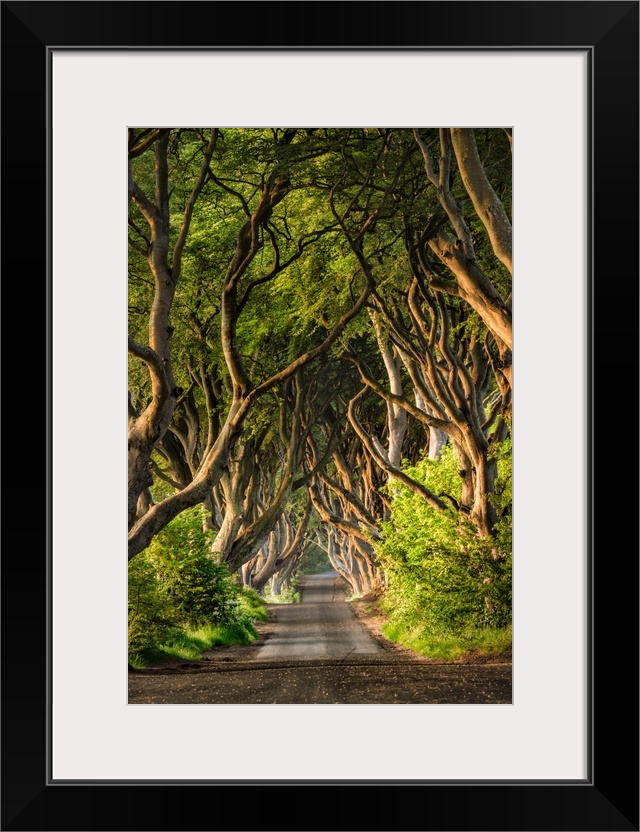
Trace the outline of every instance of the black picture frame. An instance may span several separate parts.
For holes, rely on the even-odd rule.
[[[335,2],[186,2],[2,2],[2,46],[4,289],[11,319],[23,314],[27,331],[10,338],[9,362],[22,360],[24,346],[31,357],[18,378],[28,381],[28,390],[11,390],[9,430],[28,431],[33,464],[6,484],[21,497],[9,520],[3,556],[2,830],[415,830],[585,830],[638,830],[638,591],[637,501],[628,499],[637,482],[637,431],[629,419],[637,418],[638,250],[638,2]],[[590,56],[591,110],[589,211],[591,224],[590,302],[589,535],[589,774],[584,782],[552,781],[299,781],[54,783],[48,780],[50,684],[51,362],[50,319],[49,112],[48,63],[53,47],[99,49],[161,47],[172,48],[401,49],[586,49]],[[562,494],[550,487],[549,501],[561,509]],[[33,514],[48,518],[35,538]],[[557,425],[551,429],[560,434],[571,426]],[[549,650],[564,649],[560,638]]]

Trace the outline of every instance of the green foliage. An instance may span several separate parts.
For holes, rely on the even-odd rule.
[[[393,494],[391,520],[382,525],[383,540],[378,546],[378,555],[387,575],[388,585],[382,605],[389,618],[388,637],[403,635],[403,640],[422,645],[420,652],[441,641],[453,640],[470,648],[482,630],[501,630],[509,627],[511,620],[511,537],[510,518],[507,514],[499,521],[495,537],[479,538],[472,524],[453,513],[437,511],[401,484],[392,483],[389,490]],[[437,493],[445,492],[459,500],[460,485],[457,460],[451,446],[446,446],[439,461],[424,459],[414,468],[406,467],[407,473]],[[509,452],[503,449],[500,464],[507,478]],[[506,485],[502,497],[509,493]]]
[[[189,626],[196,627],[205,622],[226,624],[236,620],[240,603],[238,599],[238,586],[224,565],[216,563],[210,555],[213,533],[202,529],[202,509],[198,507],[181,513],[154,538],[145,554],[154,566],[163,594],[170,598],[178,619]]]
[[[202,509],[198,507],[181,513],[157,535],[147,549],[129,563],[129,663],[135,667],[170,656],[197,658],[193,651],[207,649],[217,643],[246,643],[256,637],[253,621],[269,619],[264,602],[257,593],[242,588],[224,565],[218,563],[209,555],[213,534],[202,530]]]
[[[507,438],[503,441],[494,445],[490,450],[489,458],[496,460],[498,471],[494,486],[494,493],[490,496],[490,500],[496,509],[497,513],[503,516],[511,516],[512,496],[512,444],[510,419],[506,423],[509,431]],[[510,535],[511,525],[504,522],[497,532]]]
[[[290,586],[285,589],[278,595],[271,595],[268,587],[266,588],[265,599],[268,604],[288,604],[299,603],[301,599],[299,591]]]
[[[170,598],[162,592],[155,568],[145,555],[141,554],[131,561],[128,568],[128,631],[130,655],[144,652],[169,639],[179,632],[177,617]]]
[[[265,595],[264,599],[267,604],[286,604],[299,603],[301,599],[300,593],[298,589],[299,581],[295,576],[291,581],[289,586],[282,591],[279,595],[272,595],[269,583],[265,588]]]
[[[300,604],[300,594],[298,587],[300,584],[300,579],[294,575],[289,584],[279,595],[271,595],[271,584],[266,585],[264,599],[267,604]]]
[[[373,128],[264,129],[221,129],[208,178],[195,205],[171,312],[171,364],[177,386],[187,391],[204,442],[211,416],[223,420],[230,406],[230,386],[220,338],[220,291],[248,213],[256,207],[265,179],[273,172],[286,174],[293,188],[257,232],[257,252],[239,281],[236,343],[249,377],[256,384],[319,345],[352,304],[364,285],[363,265],[348,240],[356,241],[374,276],[377,294],[397,320],[408,326],[407,292],[413,278],[406,242],[417,244],[422,230],[438,216],[452,232],[410,130]],[[472,527],[452,513],[437,512],[398,483],[390,483],[393,512],[377,551],[388,578],[387,605],[394,634],[435,645],[477,641],[479,632],[507,632],[511,611],[511,445],[495,443],[494,451],[499,473],[491,501],[501,519],[491,540],[478,540]],[[205,628],[241,628],[265,614],[264,600],[243,593],[224,568],[209,557],[211,536],[203,531],[198,510],[178,516],[129,567],[129,634],[133,654],[173,644],[176,650],[197,650],[197,637],[184,635]],[[328,380],[336,378],[332,407],[338,417],[360,383],[356,369],[340,360],[346,348],[352,349],[380,380],[385,371],[367,308],[347,325],[328,353],[304,369],[304,387],[323,392]],[[172,129],[169,147],[169,250],[176,242],[209,135],[209,129]],[[145,252],[150,231],[137,206],[130,204],[129,329],[135,338],[146,344],[155,283]],[[259,437],[261,473],[277,484],[280,473],[279,419],[283,390],[277,387],[255,404],[245,423],[245,439]],[[511,293],[511,276],[496,257],[453,159],[450,183],[454,197],[463,207],[479,264],[505,300]],[[509,215],[511,206],[511,151],[503,129],[477,129],[478,149],[489,178]],[[436,492],[460,499],[458,462],[448,449],[439,463],[422,460],[408,472]],[[447,297],[455,336],[484,342],[487,328],[480,315],[459,298]],[[142,410],[153,395],[146,364],[129,357],[129,385],[134,405]],[[383,435],[387,411],[385,401],[372,394],[361,403],[360,418],[370,432]],[[153,150],[133,159],[134,180],[152,200],[155,187]],[[303,558],[297,574],[312,574],[332,568],[324,553],[316,548]],[[406,444],[412,463],[418,458],[423,438],[411,421]],[[438,169],[438,129],[420,130]],[[207,404],[201,381],[205,376],[216,385],[216,402]],[[152,488],[157,502],[173,492],[172,486],[158,479]],[[316,429],[312,434],[322,453],[326,438]],[[163,469],[170,465],[158,450],[153,459]],[[378,325],[389,327],[381,313]],[[392,195],[383,196],[393,182]]]
[[[240,596],[240,601],[247,612],[251,616],[253,620],[269,621],[269,614],[266,608],[266,604],[265,600],[256,590],[246,587],[244,587]]]
[[[297,575],[303,575],[320,574],[333,569],[332,565],[325,551],[318,546],[312,545],[307,548],[301,559],[297,569]]]
[[[512,626],[497,629],[485,628],[468,630],[460,635],[440,635],[406,624],[385,624],[382,628],[384,634],[389,640],[398,643],[430,658],[447,661],[455,661],[472,654],[477,654],[497,656],[510,653],[512,646]]]
[[[203,626],[195,629],[187,628],[174,630],[164,639],[129,654],[129,664],[136,669],[141,669],[150,665],[173,659],[180,659],[190,661],[196,661],[201,658],[201,653],[216,646],[227,644],[248,644],[257,637],[256,629],[251,625],[237,623],[224,625],[220,624]]]

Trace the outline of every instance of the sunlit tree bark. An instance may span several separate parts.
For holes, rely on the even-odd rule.
[[[436,275],[431,267],[427,269],[432,287],[446,293],[460,297],[476,310],[494,337],[500,354],[499,367],[507,382],[511,383],[512,315],[508,297],[504,299],[478,263],[472,233],[459,202],[453,196],[450,185],[452,166],[452,137],[465,187],[488,233],[496,255],[511,272],[511,226],[502,205],[491,187],[479,159],[472,130],[451,130],[442,127],[439,132],[440,155],[438,172],[436,173],[429,148],[422,139],[418,130],[413,131],[423,156],[426,174],[436,191],[439,202],[447,217],[454,236],[441,223],[430,223],[425,230],[420,244],[426,244],[448,271],[451,279]]]
[[[167,429],[180,391],[172,387],[169,315],[174,293],[174,279],[167,270],[166,258],[168,245],[168,202],[167,135],[157,138],[156,200],[162,207],[158,210],[134,183],[134,199],[152,230],[150,261],[153,272],[158,274],[156,300],[152,309],[150,331],[159,335],[149,348],[130,340],[130,352],[147,364],[152,380],[153,400],[143,414],[133,413],[130,406],[130,511],[129,558],[133,557],[147,546],[155,534],[183,510],[204,501],[220,481],[228,465],[229,455],[253,406],[261,396],[290,379],[296,372],[327,351],[339,337],[347,324],[363,307],[372,287],[367,278],[352,305],[336,322],[319,345],[304,352],[283,368],[264,380],[254,383],[250,377],[239,349],[237,337],[238,320],[252,291],[259,285],[274,279],[285,267],[275,246],[273,267],[266,273],[242,286],[240,281],[261,248],[264,234],[274,210],[290,191],[290,183],[275,169],[267,176],[253,208],[240,197],[246,219],[239,231],[223,281],[220,296],[220,335],[222,349],[232,388],[232,396],[227,415],[217,434],[209,437],[197,472],[187,486],[153,506],[136,520],[139,495],[152,484],[151,454]],[[173,266],[177,274],[194,202],[208,177],[210,156],[205,156],[199,177],[185,211],[186,219],[174,248]],[[207,148],[214,150],[216,130]]]

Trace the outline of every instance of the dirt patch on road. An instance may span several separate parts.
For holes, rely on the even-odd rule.
[[[347,601],[349,592],[349,588],[343,578],[337,578],[335,585],[335,596],[342,595],[344,599],[349,605],[358,621],[367,629],[373,639],[387,652],[398,658],[406,657],[420,661],[431,661],[412,650],[390,640],[383,634],[382,627],[387,620],[380,608],[381,593],[374,593],[358,598]]]
[[[256,657],[260,649],[275,631],[277,620],[277,605],[266,605],[269,613],[269,622],[255,621],[254,626],[258,634],[258,638],[249,644],[220,645],[202,653],[202,659],[222,662],[251,661]]]

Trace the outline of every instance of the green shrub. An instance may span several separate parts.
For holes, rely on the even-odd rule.
[[[241,604],[252,619],[252,620],[269,621],[269,613],[266,607],[266,600],[255,590],[244,586],[239,597]]]
[[[506,629],[511,623],[511,530],[510,513],[506,511],[498,524],[495,537],[478,539],[474,525],[451,512],[437,511],[403,485],[393,482],[388,489],[392,499],[391,519],[381,526],[384,538],[377,546],[378,556],[387,576],[387,586],[382,605],[389,618],[387,637],[398,637],[400,632],[415,642],[454,639],[457,643],[472,642],[480,630]],[[416,467],[406,469],[410,476],[426,485],[435,493],[446,492],[459,501],[461,484],[457,471],[458,463],[452,448],[446,445],[439,461],[423,459]],[[510,498],[510,449],[503,450],[499,465],[504,480],[497,507],[502,512]]]
[[[244,623],[206,625],[195,629],[177,629],[171,632],[165,640],[145,647],[136,651],[130,651],[129,658],[129,664],[137,670],[164,661],[174,659],[180,659],[188,661],[195,661],[199,660],[203,651],[225,644],[248,644],[257,637],[257,633],[252,624]]]
[[[149,547],[129,563],[129,663],[136,668],[168,657],[197,658],[202,650],[221,643],[247,643],[257,636],[253,623],[256,619],[269,620],[265,603],[256,592],[242,588],[224,565],[216,562],[211,556],[212,532],[203,532],[201,510],[197,508],[182,512],[155,537]]]
[[[326,552],[318,546],[314,544],[307,548],[301,559],[296,571],[297,575],[307,575],[318,574],[332,570],[333,567]]]
[[[172,637],[180,631],[176,614],[170,598],[163,592],[154,567],[143,552],[131,561],[128,568],[128,624],[129,652],[134,655],[153,648]]]
[[[211,556],[213,532],[203,532],[201,509],[195,508],[181,513],[154,538],[146,551],[147,558],[153,564],[163,594],[170,598],[179,622],[195,628],[202,623],[233,623],[245,614],[239,601],[240,589],[235,579],[230,575],[226,566],[215,561]]]
[[[298,588],[300,583],[300,579],[298,575],[294,575],[290,580],[289,585],[278,595],[271,594],[271,585],[267,584],[264,589],[264,601],[269,604],[286,604],[299,603],[301,599],[300,592]]]
[[[271,595],[269,585],[265,589],[265,601],[270,604],[284,604],[299,603],[301,599],[300,592],[292,585],[283,590],[279,595]]]

